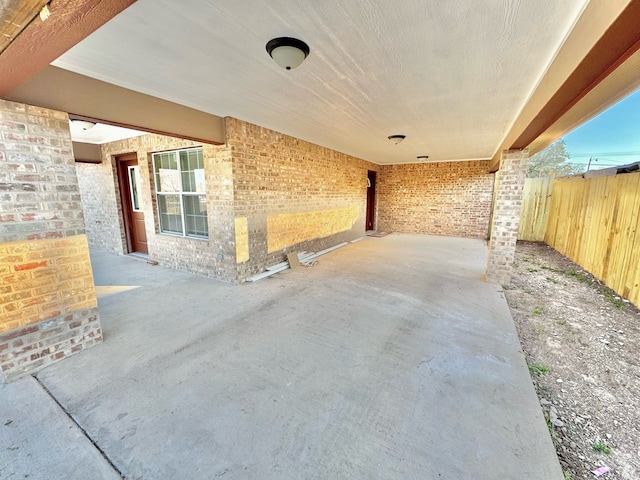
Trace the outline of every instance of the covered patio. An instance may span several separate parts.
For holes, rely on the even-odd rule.
[[[91,354],[73,356],[31,376],[0,386],[0,478],[72,478],[309,479],[351,478],[408,479],[413,478],[562,480],[562,476],[501,287],[483,282],[488,246],[480,240],[393,233],[383,238],[365,238],[322,257],[316,266],[288,271],[255,283],[236,286],[104,252],[91,253],[105,342],[92,348]]]

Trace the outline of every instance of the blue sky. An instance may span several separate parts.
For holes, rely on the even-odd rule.
[[[571,155],[569,162],[587,164],[590,157],[598,158],[598,162],[592,162],[591,169],[624,164],[640,161],[640,89],[634,93],[575,130],[564,137],[568,151]]]

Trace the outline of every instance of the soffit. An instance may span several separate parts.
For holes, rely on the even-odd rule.
[[[417,155],[428,154],[431,161],[442,161],[491,158],[554,57],[583,8],[586,0],[488,0],[484,1],[378,0],[305,2],[282,0],[238,2],[139,0],[60,57],[53,65],[216,115],[235,117],[380,164],[413,162]],[[312,54],[298,69],[288,72],[281,69],[265,53],[265,42],[277,36],[293,36],[308,42]],[[408,136],[401,145],[392,145],[385,137],[400,133]]]

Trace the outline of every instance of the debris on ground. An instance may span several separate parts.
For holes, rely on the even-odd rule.
[[[281,272],[291,267],[291,262],[296,256],[298,260],[298,265],[311,266],[315,258],[323,255],[350,244],[348,242],[344,242],[328,248],[319,252],[307,252],[305,251],[291,254],[291,258],[287,255],[288,260],[266,268],[266,271],[259,273],[247,278],[247,282],[254,282]]]
[[[595,477],[600,477],[610,472],[611,472],[611,468],[606,465],[604,465],[599,467],[592,471],[592,473],[597,476]]]

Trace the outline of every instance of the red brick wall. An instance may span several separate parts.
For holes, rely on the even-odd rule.
[[[286,251],[316,251],[363,236],[365,229],[367,170],[378,170],[378,165],[255,125],[232,118],[226,118],[227,141],[232,153],[235,217],[247,220],[249,259],[237,266],[240,280],[283,260]]]
[[[0,100],[0,223],[0,380],[7,381],[35,371],[53,362],[93,345],[102,339],[93,280],[76,176],[67,114],[41,108]]]
[[[489,161],[467,161],[463,162],[445,162],[381,166],[378,178],[378,231],[412,233],[479,238],[486,239],[488,235],[492,198],[493,182],[493,174],[488,173]]]

